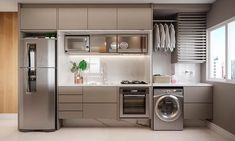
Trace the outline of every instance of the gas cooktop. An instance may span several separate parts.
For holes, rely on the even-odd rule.
[[[147,82],[139,80],[134,80],[130,81],[128,80],[124,80],[120,82],[122,83],[120,84],[147,84]]]

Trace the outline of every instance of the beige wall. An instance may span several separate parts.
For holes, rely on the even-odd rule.
[[[234,134],[235,134],[235,88],[235,84],[215,83],[214,82],[213,104],[214,102],[213,111],[213,123],[214,123]],[[208,28],[218,24],[222,22],[235,16],[235,0],[217,0],[213,5],[211,10],[208,14],[208,20],[207,22]],[[204,64],[202,68],[203,77],[205,77],[206,69],[205,65]]]
[[[211,27],[228,19],[233,18],[231,17],[235,16],[235,0],[217,0],[213,5],[211,10],[208,14],[207,25],[209,27]]]

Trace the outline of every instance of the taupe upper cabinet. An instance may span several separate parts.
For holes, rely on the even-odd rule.
[[[141,30],[146,29],[144,30],[149,30],[153,27],[151,27],[152,23],[152,15],[151,8],[118,8],[118,29],[121,30]]]
[[[112,30],[117,29],[117,9],[115,8],[88,8],[88,29],[93,30],[110,30],[110,29]]]
[[[59,8],[58,13],[59,11],[58,18],[59,26],[58,28],[63,30],[83,30],[87,29],[87,8]]]
[[[40,30],[49,29],[54,29],[58,28],[56,26],[56,8],[21,8],[21,19],[21,23],[20,25],[21,29],[42,29]]]

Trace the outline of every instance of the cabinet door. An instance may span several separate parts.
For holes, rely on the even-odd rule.
[[[212,119],[212,104],[203,104],[191,103],[187,103],[185,104],[184,105],[184,119]]]
[[[20,12],[21,24],[21,29],[56,29],[56,14],[57,16],[56,8],[22,8]]]
[[[70,29],[79,30],[83,29],[87,29],[87,8],[59,8],[59,20],[58,18],[59,24],[59,29],[69,30]]]
[[[208,87],[202,86],[204,87],[184,87],[184,102],[187,103],[212,103],[212,87]]]
[[[94,87],[96,86],[91,87],[87,86],[89,87],[84,87],[83,90],[83,102],[103,102],[103,103],[107,102],[111,102],[116,103],[117,101],[117,91],[116,87],[104,87],[102,86],[98,87],[100,86]]]
[[[97,118],[104,119],[117,119],[117,104],[84,104],[83,107],[83,117],[86,118],[90,118],[99,119]]]
[[[147,35],[143,34],[144,35],[118,35],[118,43],[119,49],[118,47],[118,52],[123,53],[146,53],[147,51],[148,42],[147,39]]]
[[[151,8],[118,8],[118,29],[123,30],[129,30],[133,29],[140,30],[146,29],[147,30],[152,28],[151,25],[152,19]]]
[[[92,30],[95,29],[104,30],[113,29],[117,29],[117,9],[115,8],[88,8],[88,29]]]

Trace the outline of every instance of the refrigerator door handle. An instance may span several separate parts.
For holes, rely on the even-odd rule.
[[[28,62],[28,67],[31,68],[36,68],[36,43],[29,43],[27,44],[27,48]]]
[[[26,94],[34,94],[36,91],[36,55],[37,57],[36,52],[36,43],[27,43],[27,59],[28,57],[27,62],[28,66],[25,77],[26,90]]]
[[[36,69],[34,68],[27,68],[27,70],[25,76],[25,86],[26,92],[24,93],[29,94],[36,94],[36,83],[37,85],[36,78]]]

